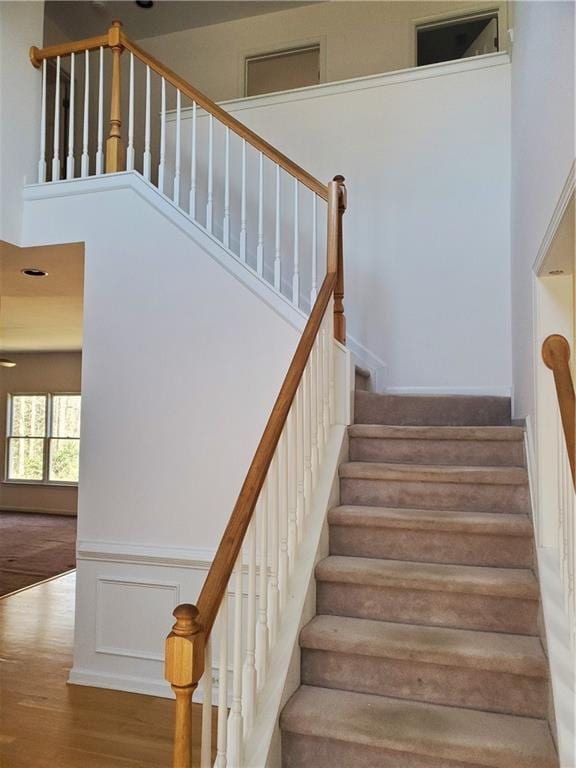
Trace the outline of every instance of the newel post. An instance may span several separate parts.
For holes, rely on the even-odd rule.
[[[344,345],[346,342],[346,320],[343,301],[344,297],[344,266],[343,243],[343,216],[347,206],[347,192],[345,184],[345,178],[341,175],[336,175],[333,181],[337,188],[338,193],[337,198],[337,212],[338,220],[336,249],[337,257],[336,269],[337,275],[337,280],[334,295],[334,334],[336,339]]]
[[[181,604],[173,612],[176,622],[166,640],[165,649],[165,677],[171,685],[176,697],[176,708],[173,768],[192,768],[192,696],[204,671],[205,639],[203,629],[198,620],[198,610],[195,605]]]
[[[112,52],[112,75],[110,109],[110,126],[109,133],[106,143],[106,173],[121,171],[125,169],[125,159],[121,131],[122,122],[121,117],[121,56],[123,49],[121,38],[122,23],[116,19],[108,31],[108,45]]]

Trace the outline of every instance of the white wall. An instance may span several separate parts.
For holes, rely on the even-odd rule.
[[[514,44],[512,62],[512,316],[513,350],[514,410],[516,417],[525,417],[534,414],[533,367],[539,360],[533,360],[533,264],[575,157],[574,110],[574,4],[570,2],[546,2],[514,2]]]
[[[24,236],[26,244],[85,241],[82,448],[79,509],[79,539],[149,545],[216,547],[286,371],[299,334],[291,325],[209,255],[204,248],[141,196],[151,194],[160,206],[163,201],[140,179],[129,174],[73,184],[64,182],[51,188],[57,196],[26,202]],[[125,178],[137,186],[76,194],[79,189]],[[202,235],[166,202],[163,206],[196,235]],[[212,243],[206,235],[201,244]],[[288,312],[297,315],[285,301]]]
[[[489,57],[293,92],[225,103],[225,108],[319,178],[326,181],[339,172],[347,177],[350,205],[345,217],[346,310],[352,338],[386,365],[385,385],[393,390],[509,394],[511,385],[510,354],[509,171],[510,156],[509,65],[506,53]],[[353,343],[353,351],[363,351]]]
[[[235,258],[224,255],[222,264],[212,254],[222,250],[133,173],[50,185],[29,190],[24,213],[24,240],[26,244],[85,241],[85,280],[82,388],[83,400],[78,525],[79,548],[75,669],[71,678],[79,682],[155,692],[166,690],[162,679],[162,645],[157,642],[169,629],[171,611],[179,601],[195,600],[286,372],[303,323],[303,316],[244,269]]]
[[[500,35],[502,43],[506,47],[506,2],[464,2],[457,0],[419,1],[408,2],[327,2],[149,38],[140,41],[144,48],[214,100],[237,98],[244,95],[244,61],[247,56],[313,43],[321,46],[321,82],[330,82],[412,67],[416,64],[415,25],[425,20],[485,9],[501,8],[502,20]]]
[[[37,170],[41,80],[39,74],[30,63],[28,55],[29,47],[34,44],[41,45],[43,32],[44,2],[9,2],[0,2],[0,238],[18,245],[21,225],[21,190],[25,179],[30,183],[37,179]]]

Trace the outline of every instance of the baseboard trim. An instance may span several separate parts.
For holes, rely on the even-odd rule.
[[[346,344],[352,355],[354,364],[358,365],[367,370],[370,374],[372,387],[372,391],[377,392],[383,392],[385,387],[386,375],[386,371],[387,367],[384,361],[382,360],[369,350],[352,336],[347,335]]]
[[[32,514],[41,514],[65,516],[76,517],[78,512],[70,510],[47,509],[43,509],[23,507],[19,507],[12,505],[6,505],[8,506],[0,505],[0,512],[8,512]]]
[[[164,681],[154,681],[148,678],[124,675],[113,675],[74,668],[69,672],[68,683],[76,685],[117,690],[166,698],[175,698],[168,683]]]
[[[456,385],[454,386],[397,387],[399,386],[386,387],[383,393],[394,395],[446,395],[481,396],[504,397],[511,397],[511,387],[503,386],[460,386]]]

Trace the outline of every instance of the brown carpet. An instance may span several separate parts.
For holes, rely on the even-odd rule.
[[[30,513],[0,512],[0,596],[13,592],[69,570],[75,568],[76,518],[69,516]]]

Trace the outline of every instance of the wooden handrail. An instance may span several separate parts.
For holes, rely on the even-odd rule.
[[[191,768],[191,704],[192,696],[205,670],[205,647],[226,593],[272,461],[282,434],[331,299],[337,290],[339,277],[342,272],[342,216],[346,208],[346,192],[343,176],[337,176],[328,186],[327,272],[293,357],[273,408],[203,586],[196,605],[184,604],[177,607],[174,612],[176,623],[166,641],[165,677],[170,683],[176,697],[176,711],[173,768]],[[335,336],[337,318],[335,309]],[[340,319],[345,323],[343,312]]]
[[[328,200],[328,188],[317,179],[194,87],[160,62],[126,36],[122,30],[122,23],[115,20],[106,35],[39,49],[35,46],[30,48],[30,60],[37,69],[43,60],[108,46],[114,51],[112,86],[112,91],[110,143],[110,162],[107,158],[107,173],[122,170],[124,165],[120,155],[122,149],[119,134],[121,122],[119,109],[120,79],[119,57],[123,49],[130,51],[141,61],[194,102],[213,116],[252,146],[286,171],[324,200]]]
[[[327,201],[328,191],[325,185],[270,144],[186,81],[149,54],[139,46],[122,35],[122,41],[125,47],[157,73],[197,104],[215,117],[234,132],[271,160],[276,163],[323,199]]]
[[[336,274],[332,272],[326,275],[311,314],[299,343],[255,454],[199,597],[197,605],[202,626],[206,637],[210,634],[241,548],[271,462],[315,340],[336,284]]]
[[[576,488],[576,396],[570,368],[570,347],[566,338],[558,334],[553,334],[546,338],[542,346],[542,357],[545,364],[553,373],[565,440],[574,487]]]
[[[58,57],[86,51],[95,50],[101,47],[108,47],[109,33],[106,34],[73,42],[60,44],[41,48],[34,46],[31,47],[29,53],[30,61],[35,68],[40,68],[43,61]]]

